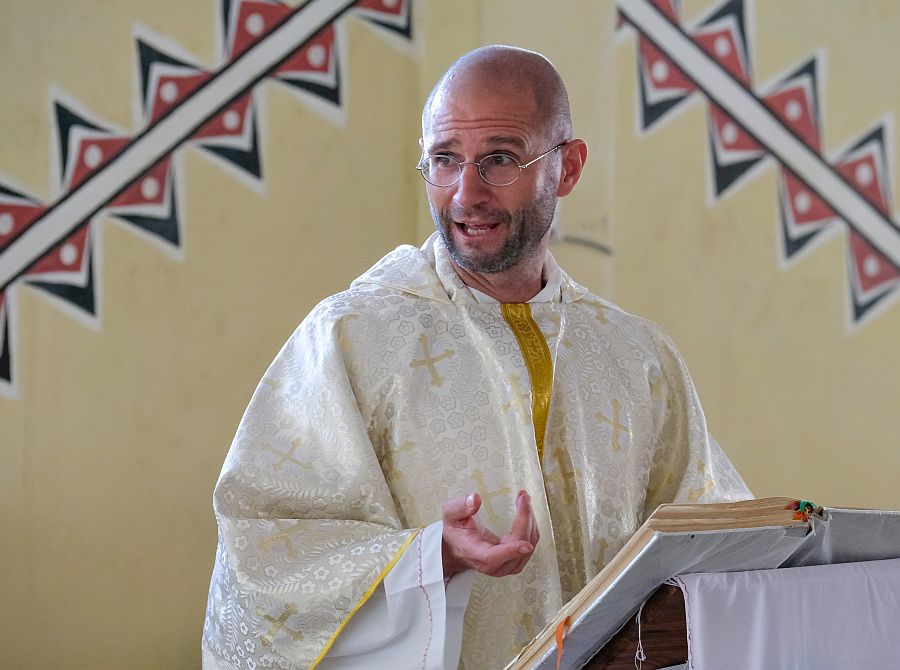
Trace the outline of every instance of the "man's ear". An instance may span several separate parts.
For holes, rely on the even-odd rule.
[[[562,197],[568,195],[574,188],[581,176],[587,157],[588,150],[586,143],[582,140],[577,138],[568,142],[565,146],[560,149],[562,153],[562,162],[560,180],[557,192],[557,196]]]
[[[424,151],[424,138],[419,138],[418,143],[421,149]]]

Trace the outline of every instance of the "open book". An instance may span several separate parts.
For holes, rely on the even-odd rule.
[[[814,508],[797,500],[782,497],[757,499],[732,503],[660,505],[610,563],[561,609],[557,616],[508,666],[505,670],[549,670],[557,668],[557,630],[567,630],[562,653],[562,668],[579,669],[603,647],[662,583],[676,575],[703,572],[724,572],[883,559],[900,557],[900,512],[850,509]]]

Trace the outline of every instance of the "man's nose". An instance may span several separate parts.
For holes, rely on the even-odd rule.
[[[479,204],[484,203],[490,196],[490,186],[482,178],[479,172],[479,168],[475,163],[467,162],[461,165],[462,168],[459,180],[455,186],[456,189],[453,198],[454,203],[463,208],[467,209]]]

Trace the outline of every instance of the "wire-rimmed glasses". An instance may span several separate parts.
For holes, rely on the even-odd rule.
[[[510,185],[518,180],[523,170],[566,145],[567,141],[556,145],[525,164],[521,164],[510,155],[503,153],[493,153],[486,156],[477,161],[459,161],[449,154],[438,154],[431,156],[424,156],[416,166],[425,181],[435,186],[442,187],[448,187],[455,184],[460,180],[464,166],[468,164],[475,165],[480,176],[486,183],[495,186],[506,186]]]

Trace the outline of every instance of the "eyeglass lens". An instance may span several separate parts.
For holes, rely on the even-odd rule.
[[[517,162],[505,154],[492,154],[481,159],[477,164],[482,178],[490,184],[499,186],[512,184],[519,176],[520,168]],[[426,180],[435,185],[442,186],[449,186],[456,182],[461,176],[461,163],[450,156],[439,155],[425,158],[422,163],[422,173]]]

